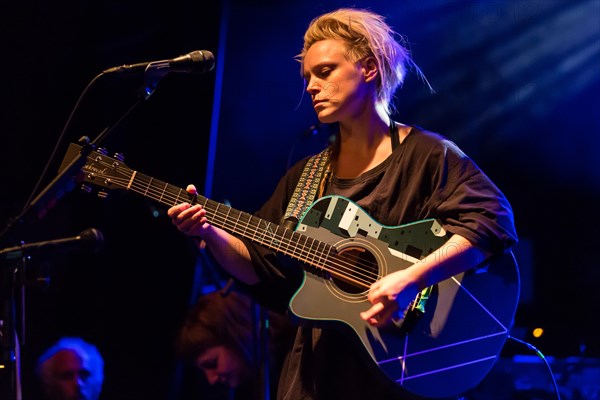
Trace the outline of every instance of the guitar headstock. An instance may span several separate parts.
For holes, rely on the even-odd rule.
[[[98,149],[90,152],[81,168],[81,173],[77,177],[78,182],[86,182],[104,189],[126,189],[135,172],[123,162],[123,157],[117,154],[113,157],[108,156],[106,151],[102,149]],[[60,170],[66,167],[77,156],[83,147],[72,142],[63,160]],[[82,184],[82,189],[87,192],[93,191],[89,185]],[[102,191],[97,194],[101,197],[106,197],[107,193]]]

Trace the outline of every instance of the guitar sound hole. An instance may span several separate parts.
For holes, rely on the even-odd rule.
[[[341,270],[344,276],[340,276],[332,274],[331,279],[340,289],[348,293],[356,294],[368,291],[369,287],[377,280],[378,274],[378,265],[374,256],[363,248],[351,247],[340,251]]]

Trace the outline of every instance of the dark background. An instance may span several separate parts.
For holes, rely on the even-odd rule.
[[[111,152],[124,152],[129,167],[182,187],[194,182],[205,195],[250,213],[260,206],[291,162],[324,146],[327,133],[306,134],[317,121],[303,91],[295,55],[301,50],[303,32],[313,16],[347,4],[342,2],[260,1],[245,4],[241,1],[219,2],[63,2],[55,4],[28,1],[0,5],[2,58],[0,172],[2,180],[0,204],[1,247],[75,235],[92,226],[102,231],[106,240],[98,254],[72,252],[59,256],[34,257],[27,270],[33,275],[44,272],[50,276],[50,285],[26,285],[25,332],[22,336],[23,380],[30,385],[32,363],[43,349],[64,334],[82,336],[100,346],[106,362],[105,399],[171,399],[185,394],[185,377],[173,356],[173,334],[188,304],[198,293],[223,283],[214,277],[213,266],[193,250],[192,244],[172,227],[163,207],[132,193],[110,192],[107,200],[76,189],[62,197],[44,218],[26,218],[13,224],[47,166],[39,191],[54,177],[69,143],[85,135],[94,138],[107,126],[112,126],[137,100],[143,77],[101,76],[86,93],[64,135],[60,136],[85,87],[107,67],[170,58],[196,50],[210,50],[217,58],[216,70],[202,75],[170,74],[163,78],[154,94],[120,123],[102,143]],[[352,2],[383,14],[395,30],[407,37],[413,56],[436,93],[412,72],[397,95],[398,121],[420,125],[441,133],[457,143],[502,189],[513,205],[520,241],[515,250],[522,274],[522,295],[513,334],[537,346],[546,355],[556,357],[600,357],[599,340],[594,330],[600,302],[600,264],[597,259],[598,205],[600,201],[600,112],[600,1],[386,1]],[[533,327],[545,328],[541,339],[530,336]]]

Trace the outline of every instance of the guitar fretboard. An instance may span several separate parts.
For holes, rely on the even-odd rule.
[[[331,245],[276,224],[269,222],[245,212],[240,211],[222,203],[217,202],[200,195],[194,195],[187,193],[184,189],[143,174],[133,171],[126,189],[136,192],[167,206],[172,206],[188,201],[191,205],[200,204],[206,211],[206,217],[209,223],[230,233],[250,240],[273,250],[289,256],[353,284],[368,288],[370,284],[352,276],[351,267],[335,250]]]

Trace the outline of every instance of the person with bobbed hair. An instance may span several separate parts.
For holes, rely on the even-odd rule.
[[[97,347],[78,337],[62,337],[53,345],[43,352],[37,361],[36,372],[39,378],[40,388],[45,400],[99,400],[104,379],[104,361]]]
[[[283,352],[287,347],[286,339],[292,339],[286,315],[269,312],[259,306],[248,296],[236,290],[226,289],[201,295],[187,313],[176,339],[176,352],[183,362],[203,372],[209,384],[232,390],[236,398],[256,398],[265,390],[274,391]],[[270,377],[262,376],[266,372]]]

